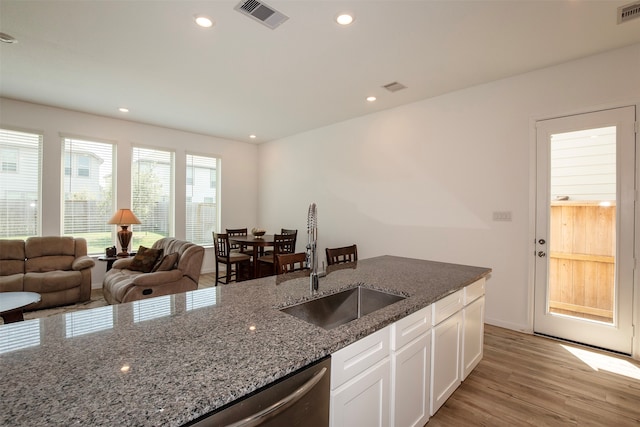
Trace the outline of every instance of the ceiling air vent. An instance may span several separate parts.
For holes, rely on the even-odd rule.
[[[624,23],[628,21],[633,19],[640,18],[640,1],[639,1],[623,6],[619,7],[617,11],[617,23],[619,24]]]
[[[383,88],[384,88],[391,92],[396,92],[398,91],[406,88],[406,86],[400,83],[396,82],[392,82],[383,86]]]
[[[289,18],[285,15],[269,6],[261,2],[254,0],[245,0],[247,1],[242,1],[234,7],[234,9],[272,29],[274,29],[284,22]]]

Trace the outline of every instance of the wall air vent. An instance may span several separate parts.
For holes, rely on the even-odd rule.
[[[289,18],[282,13],[277,11],[264,3],[254,0],[244,0],[234,7],[234,9],[272,29],[275,29]]]
[[[624,23],[628,21],[633,19],[640,18],[640,1],[639,1],[623,6],[622,6],[617,9],[617,23],[619,24]]]
[[[396,92],[398,91],[406,88],[406,86],[400,83],[396,82],[392,82],[383,86],[383,88],[384,88],[391,92]]]

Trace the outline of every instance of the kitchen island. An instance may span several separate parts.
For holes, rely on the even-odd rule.
[[[310,295],[309,278],[292,275],[276,276],[180,294],[0,326],[0,425],[96,425],[179,426],[199,418],[385,327],[488,275],[491,269],[388,256],[360,260],[355,264],[337,266],[321,279],[319,293]],[[408,297],[401,301],[331,330],[325,330],[282,312],[281,307],[359,285]]]

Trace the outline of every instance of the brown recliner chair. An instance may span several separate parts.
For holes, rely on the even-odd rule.
[[[193,243],[173,238],[163,238],[154,243],[151,249],[162,249],[162,254],[156,262],[156,270],[148,273],[129,269],[132,264],[134,257],[120,259],[114,262],[113,267],[106,274],[103,281],[103,294],[106,301],[110,304],[115,304],[195,290],[197,289],[204,255],[204,248]],[[169,259],[172,255],[175,259],[177,253],[177,260]]]
[[[26,241],[20,240],[0,240],[0,292],[22,291],[35,292],[41,295],[41,301],[29,306],[27,310],[34,310],[81,302],[89,300],[91,295],[91,269],[95,264],[94,260],[87,255],[87,244],[85,238],[75,238],[66,236],[29,237]]]

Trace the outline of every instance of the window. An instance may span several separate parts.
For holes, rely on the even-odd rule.
[[[65,156],[64,171],[65,175],[67,176],[71,176],[71,156],[69,153],[65,153],[64,158]]]
[[[91,165],[91,158],[87,155],[77,155],[77,177],[90,177]]]
[[[42,150],[42,135],[0,129],[0,238],[17,239],[23,239],[30,236],[36,236],[40,234],[40,220],[41,216],[40,197]]]
[[[19,151],[15,148],[2,148],[2,157],[1,164],[2,172],[18,172],[18,157]]]
[[[78,237],[84,237],[87,241],[89,254],[103,253],[105,248],[112,245],[114,231],[113,226],[107,224],[114,211],[114,161],[115,145],[110,143],[90,141],[68,138],[63,138],[63,155],[64,163],[63,188],[63,234]],[[70,173],[73,169],[77,173]]]
[[[134,147],[132,159],[132,210],[142,224],[132,226],[133,236],[133,248],[140,246],[151,247],[153,243],[163,237],[173,236],[174,231],[173,223],[174,217],[173,208],[174,156],[173,152],[138,147]]]
[[[187,178],[186,194],[186,240],[202,245],[212,243],[212,232],[217,230],[218,217],[217,184],[218,159],[214,157],[201,156],[188,154],[186,157],[187,177],[191,177],[191,181]]]

